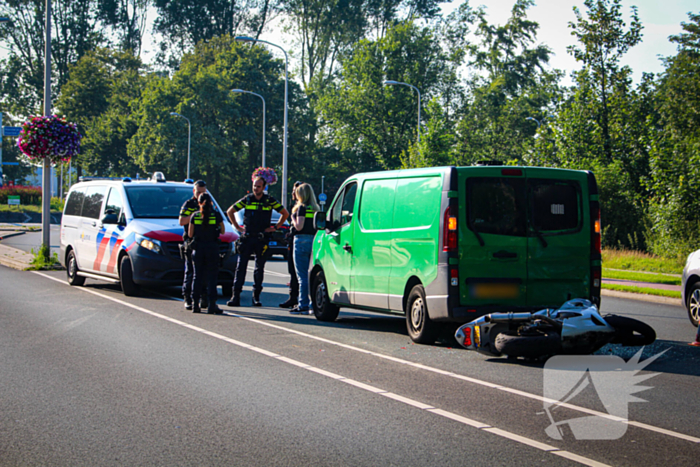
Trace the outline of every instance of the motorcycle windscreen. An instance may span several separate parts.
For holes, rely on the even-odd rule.
[[[528,198],[529,202],[530,234],[528,242],[527,304],[534,307],[547,307],[558,306],[570,299],[589,296],[590,284],[590,230],[587,226],[589,217],[585,209],[583,189],[586,180],[571,179],[572,173],[565,174],[569,179],[552,179],[559,174],[546,169],[539,169],[539,174],[537,169],[528,169]],[[547,175],[547,178],[537,178],[537,174],[541,176]]]

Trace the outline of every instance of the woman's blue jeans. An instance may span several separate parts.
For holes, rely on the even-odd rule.
[[[299,284],[299,295],[298,304],[299,308],[310,308],[309,289],[309,268],[312,250],[314,235],[300,234],[294,235],[294,260],[295,268]]]

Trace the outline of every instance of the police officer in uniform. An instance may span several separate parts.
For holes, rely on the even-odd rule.
[[[240,296],[244,283],[250,254],[255,254],[255,267],[252,306],[261,306],[260,297],[262,287],[267,248],[271,233],[283,225],[290,213],[274,198],[263,192],[267,182],[261,177],[256,177],[253,182],[253,193],[249,194],[231,206],[227,211],[227,215],[235,229],[242,233],[234,282],[233,297],[227,302],[227,306],[240,306]],[[239,225],[234,214],[241,209],[245,209],[243,226]],[[276,225],[271,225],[272,208],[282,215]]]
[[[192,297],[194,314],[201,311],[199,302],[200,292],[204,292],[202,296],[208,296],[209,301],[208,314],[221,314],[222,310],[217,306],[217,283],[219,264],[219,234],[225,231],[222,215],[214,209],[211,197],[208,193],[201,193],[198,198],[198,210],[192,214],[188,229],[189,236],[192,240],[192,256],[194,267],[193,292]]]
[[[296,230],[293,225],[292,225],[285,237],[287,241],[287,261],[288,271],[290,275],[289,292],[289,298],[284,302],[279,304],[279,307],[284,308],[294,308],[298,303],[299,285],[294,263],[294,235],[296,234]],[[297,200],[296,193],[296,189],[302,184],[301,180],[294,183],[291,196],[292,200],[295,204]]]
[[[185,301],[184,303],[185,309],[190,310],[193,308],[192,297],[192,289],[194,270],[192,259],[192,252],[189,246],[192,240],[189,235],[189,225],[192,214],[199,210],[198,197],[201,193],[206,193],[206,183],[202,180],[198,180],[193,187],[193,197],[185,201],[181,209],[179,217],[179,224],[184,227],[183,239],[185,247],[185,271],[182,291]],[[208,299],[205,294],[202,298],[201,308],[208,308]]]

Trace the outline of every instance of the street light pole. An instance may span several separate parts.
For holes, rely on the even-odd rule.
[[[279,48],[285,54],[285,82],[284,105],[284,119],[283,142],[283,165],[282,188],[282,203],[285,208],[287,207],[287,177],[288,169],[287,165],[288,161],[287,156],[288,115],[288,56],[286,51],[280,46],[264,40],[259,40],[246,36],[237,36],[234,40],[245,42],[258,42],[270,45]]]
[[[418,98],[418,125],[417,129],[418,133],[418,143],[420,143],[420,133],[421,111],[421,96],[420,92],[417,87],[407,83],[390,80],[384,81],[384,85],[402,85],[407,86],[411,88],[417,92]]]
[[[188,125],[188,143],[187,162],[186,179],[190,179],[190,153],[191,131],[191,127],[190,120],[186,117],[180,114],[175,112],[171,112],[170,115],[173,116],[178,116],[183,118],[187,121]]]
[[[258,97],[262,100],[263,108],[263,115],[262,113],[263,118],[262,139],[262,167],[265,167],[266,157],[265,147],[266,117],[266,106],[265,99],[259,94],[249,91],[238,89],[234,89],[230,92],[237,93],[244,93],[251,94]]]
[[[51,184],[51,161],[50,157],[45,157],[43,161],[42,202],[42,244],[45,249],[46,258],[50,258],[50,212]],[[45,49],[44,72],[44,116],[51,116],[51,90],[50,86],[51,74],[51,0],[46,0],[45,23]]]

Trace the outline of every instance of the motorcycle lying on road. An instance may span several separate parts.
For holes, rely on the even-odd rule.
[[[655,330],[639,320],[610,314],[602,317],[593,303],[585,299],[574,299],[566,302],[558,309],[545,309],[534,313],[522,312],[492,313],[460,326],[455,334],[457,341],[465,348],[496,357],[505,355],[511,358],[539,359],[561,354],[585,355],[593,353],[609,343],[625,346],[642,346],[652,344],[656,338]]]

